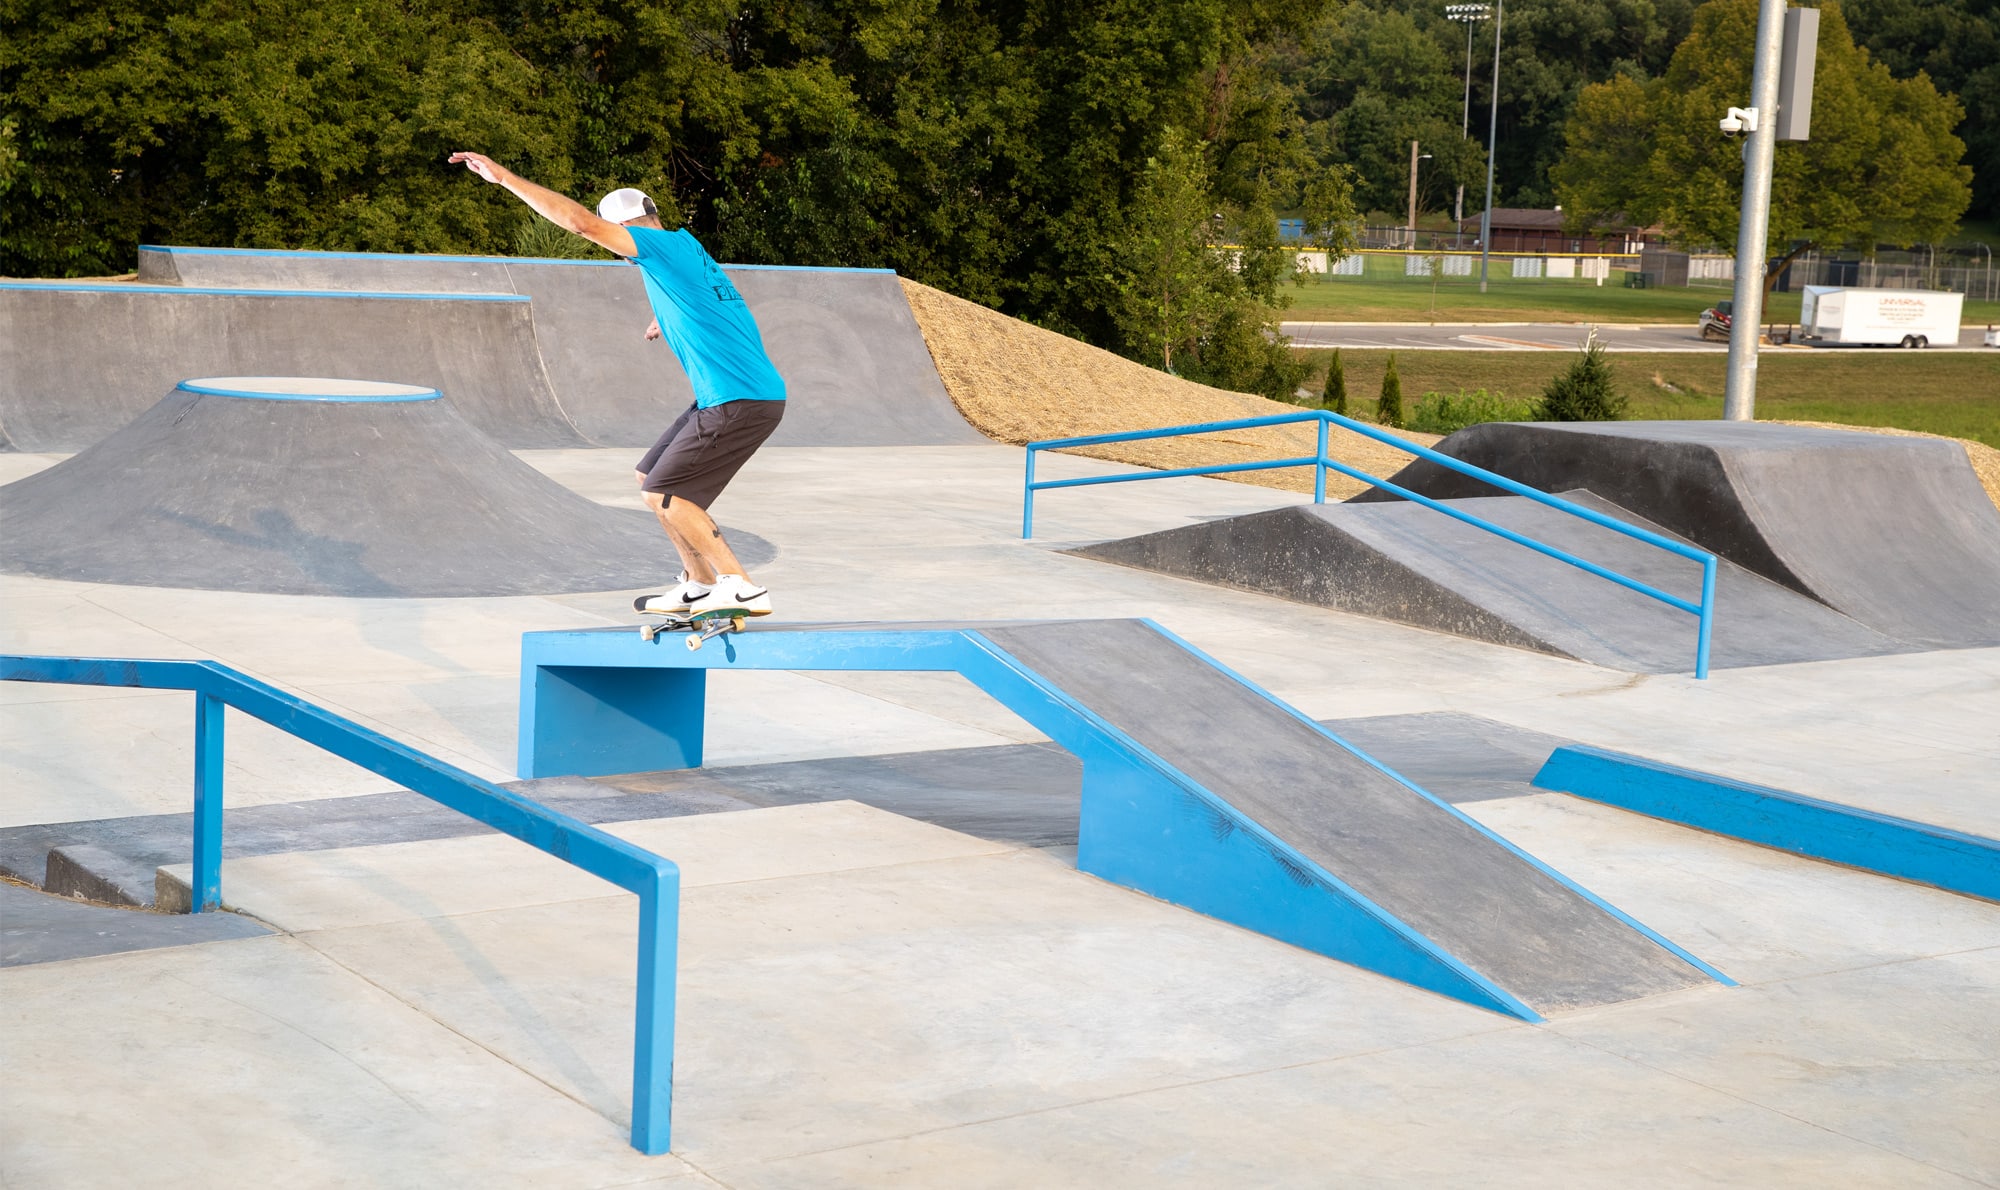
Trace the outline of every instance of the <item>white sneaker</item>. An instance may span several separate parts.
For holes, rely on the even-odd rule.
[[[694,602],[708,593],[710,588],[690,580],[686,572],[682,571],[677,575],[675,588],[667,593],[642,596],[634,600],[635,611],[677,615],[689,613]]]
[[[734,612],[748,616],[763,616],[773,613],[768,590],[753,584],[743,577],[734,575],[720,575],[713,589],[695,599],[690,606],[690,614],[698,615],[711,612]]]

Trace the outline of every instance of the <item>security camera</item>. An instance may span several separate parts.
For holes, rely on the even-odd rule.
[[[1729,107],[1725,116],[1719,123],[1719,129],[1724,135],[1733,137],[1741,133],[1757,131],[1759,111],[1755,108],[1744,109]]]

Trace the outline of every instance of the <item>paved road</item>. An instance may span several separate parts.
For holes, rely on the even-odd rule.
[[[1416,350],[1575,350],[1586,335],[1584,324],[1544,323],[1388,323],[1284,322],[1281,329],[1300,347],[1382,348]],[[1598,325],[1598,334],[1609,350],[1623,352],[1726,352],[1727,343],[1702,341],[1692,325]],[[1965,327],[1955,348],[1934,347],[1930,350],[1989,350],[1982,345],[1984,327]],[[1841,350],[1899,350],[1895,348],[1837,348]],[[1837,350],[1799,346],[1786,350]]]

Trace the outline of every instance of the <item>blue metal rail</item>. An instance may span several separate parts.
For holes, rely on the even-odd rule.
[[[1624,522],[1347,417],[1324,411],[1303,412],[1158,429],[1035,441],[1027,444],[1022,537],[1032,537],[1034,493],[1040,490],[1307,466],[1315,468],[1314,502],[1325,503],[1326,471],[1332,470],[1414,502],[1698,617],[1695,678],[1708,677],[1717,561],[1711,553]],[[1703,590],[1698,604],[1658,588],[1333,459],[1328,454],[1329,426],[1334,424],[1504,490],[1701,564]],[[1292,424],[1308,421],[1318,422],[1316,455],[1260,462],[1228,464],[1038,482],[1034,476],[1038,451]]]
[[[195,696],[195,737],[192,908],[195,913],[218,908],[223,830],[223,707],[232,707],[638,895],[639,927],[631,1144],[649,1156],[669,1151],[680,877],[678,867],[666,859],[511,792],[235,670],[211,661],[74,658],[0,654],[0,680],[192,691]]]

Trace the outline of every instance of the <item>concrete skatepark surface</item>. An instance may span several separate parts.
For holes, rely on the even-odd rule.
[[[0,546],[0,571],[71,580],[290,594],[361,596],[475,596],[621,589],[668,582],[680,567],[650,513],[604,508],[551,482],[467,424],[435,390],[384,384],[239,377],[183,383],[129,425],[61,464],[0,488],[0,516],[8,527]],[[753,569],[773,556],[767,543],[739,532],[733,547]]]
[[[1489,423],[1458,432],[1440,443],[1439,451],[1545,491],[1586,490],[1755,573],[1799,592],[1888,637],[1928,648],[2000,645],[2000,511],[1985,494],[1961,449],[1954,442],[1802,427],[1732,422],[1622,422],[1618,423]],[[1389,479],[1406,488],[1441,500],[1492,493],[1487,484],[1419,459]],[[1399,499],[1386,493],[1363,493],[1356,501]]]
[[[2000,650],[1975,649],[1721,671],[1709,681],[1632,675],[1069,556],[1018,540],[1018,452],[950,448],[767,451],[732,491],[743,524],[785,546],[768,577],[793,618],[852,618],[860,586],[880,617],[1016,618],[1022,590],[1057,590],[1093,611],[1151,615],[1295,704],[1388,755],[1396,741],[1433,761],[1421,777],[1488,825],[1741,979],[1521,1026],[1078,876],[1058,840],[973,838],[887,815],[787,804],[633,822],[634,836],[686,865],[676,1157],[638,1159],[621,1136],[630,993],[630,902],[572,882],[508,840],[463,838],[367,845],[330,830],[327,849],[231,859],[223,888],[277,934],[0,970],[10,1075],[0,1093],[10,1184],[269,1179],[506,1185],[1275,1185],[1475,1183],[1973,1185],[2000,1163],[1984,1113],[2000,1058],[2000,910],[1979,902],[1756,849],[1525,788],[1518,781],[1554,738],[1594,742],[1994,835],[2000,825],[1991,790]],[[18,651],[212,656],[245,667],[497,780],[510,777],[518,632],[632,621],[619,594],[461,601],[352,600],[153,590],[0,577],[0,645]],[[740,674],[713,693],[709,770],[631,779],[635,799],[812,789],[820,764],[915,803],[1036,786],[1048,745],[962,685],[918,675]],[[135,691],[4,687],[5,825],[187,812],[186,698]],[[1286,495],[1199,479],[1051,496],[1039,515],[1054,542],[1101,541],[1266,507]],[[392,796],[367,776],[264,731],[232,723],[228,802],[310,823],[304,800]],[[628,496],[617,451],[531,454],[537,468],[600,502]],[[1491,740],[1479,758],[1423,746],[1425,737]],[[1045,461],[1051,477],[1124,470],[1064,457]],[[79,1132],[86,1107],[121,1112],[119,1130]]]
[[[533,303],[534,333],[529,344],[575,431],[592,444],[645,448],[693,397],[684,373],[665,344],[641,338],[651,316],[637,268],[615,260],[570,261],[506,258],[141,247],[140,279],[184,285],[342,290],[398,289],[520,295]],[[724,266],[758,321],[768,352],[789,387],[787,414],[771,444],[809,446],[971,444],[985,441],[954,411],[893,273],[885,270],[812,269]],[[551,445],[499,436],[511,447]]]
[[[684,866],[675,1155],[647,1160],[625,1147],[634,917],[629,897],[502,837],[445,837],[376,778],[254,723],[231,719],[225,796],[233,811],[264,811],[222,877],[248,937],[110,939],[93,955],[52,922],[0,972],[0,1175],[11,1187],[242,1182],[611,1186],[984,1185],[1995,1185],[2000,1156],[1988,1109],[2000,1080],[2000,906],[1731,842],[1526,787],[1518,775],[1554,739],[1589,743],[1990,836],[2000,835],[2000,648],[1972,647],[1719,670],[1711,679],[1623,672],[1062,553],[1300,501],[1288,494],[1195,478],[1053,494],[1037,510],[1045,541],[1019,541],[1019,452],[973,445],[767,449],[731,488],[731,519],[782,548],[764,573],[788,619],[1018,619],[1055,613],[1151,617],[1311,716],[1366,733],[1488,828],[1718,966],[1743,986],[1700,984],[1522,1025],[1083,876],[1057,828],[1067,777],[1034,730],[949,675],[734,673],[710,695],[707,770],[540,788]],[[279,684],[492,780],[511,777],[520,633],[633,624],[628,591],[448,599],[279,595],[0,575],[0,649],[54,654],[212,657]],[[188,808],[189,714],[184,694],[0,685],[0,853],[46,844],[116,856]],[[627,452],[564,448],[519,456],[548,479],[600,507],[632,499]],[[1162,718],[1157,743],[1202,757],[1206,722]],[[874,790],[908,810],[961,815],[948,827],[826,796]],[[53,473],[56,457],[0,454],[0,479]],[[1121,472],[1116,465],[1059,456],[1043,462],[1049,478]],[[1318,776],[1243,794],[1299,805]],[[1108,709],[1143,695],[1115,677],[1091,694]],[[1058,643],[1049,665],[1089,662],[1089,644]]]

